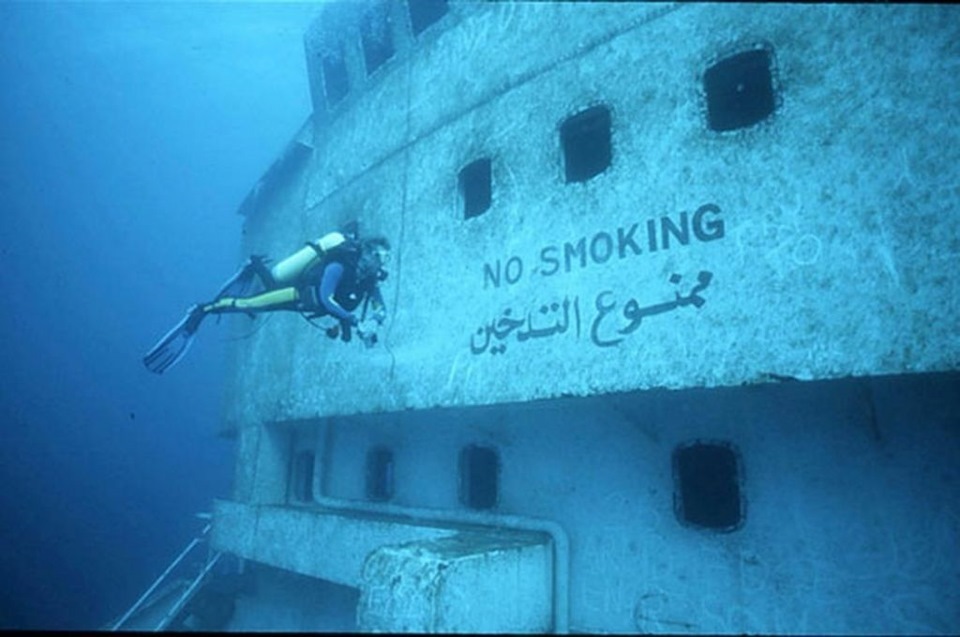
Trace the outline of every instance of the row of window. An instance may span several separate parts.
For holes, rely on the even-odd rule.
[[[707,124],[712,131],[723,132],[750,127],[772,115],[776,106],[772,48],[759,46],[721,59],[711,65],[703,75]],[[566,181],[570,183],[586,181],[606,170],[612,161],[611,114],[606,106],[595,106],[568,118],[560,127]],[[371,74],[393,56],[395,51],[390,24],[389,4],[384,0],[372,4],[360,21],[361,43],[367,74]],[[464,219],[479,216],[488,210],[492,202],[493,185],[490,158],[482,158],[468,164],[458,173]],[[321,56],[323,84],[328,103],[333,106],[349,93],[349,79],[341,42],[336,49]],[[411,28],[416,37],[448,12],[447,0],[407,0]]]
[[[772,51],[767,48],[757,48],[722,59],[708,68],[704,75],[704,93],[706,98],[708,126],[714,131],[725,132],[752,126],[772,115],[775,109]],[[611,127],[611,114],[609,108],[598,104],[567,118],[560,126],[561,149],[563,154],[565,178],[567,183],[584,182],[602,173],[610,166],[612,158]],[[468,164],[459,172],[458,179],[464,219],[469,219],[485,213],[491,207],[493,190],[491,158],[481,158]]]
[[[491,509],[497,504],[499,493],[499,478],[500,466],[499,455],[494,448],[472,445],[461,451],[460,464],[460,500],[467,507],[479,510]],[[368,450],[366,464],[366,498],[379,503],[389,501],[394,497],[394,456],[392,450],[381,445]],[[314,480],[315,452],[308,450],[297,453],[293,461],[291,482],[293,499],[308,503],[314,499],[313,484]]]
[[[707,115],[709,128],[716,131],[728,131],[750,126],[768,117],[775,109],[774,84],[772,74],[772,53],[769,47],[760,46],[754,49],[733,55],[712,64],[704,74],[704,88],[707,98]],[[396,50],[391,29],[388,0],[379,0],[371,5],[360,21],[361,47],[368,77],[394,56]],[[351,89],[342,42],[338,42],[336,47],[320,56],[322,79],[327,102],[331,106],[340,102]],[[414,38],[448,13],[448,0],[408,0],[406,4]],[[598,150],[598,162],[602,161],[602,150]]]
[[[675,485],[674,509],[679,520],[686,525],[723,532],[734,531],[742,525],[744,518],[744,507],[741,489],[742,472],[739,454],[729,443],[698,441],[679,446],[673,454],[673,473]],[[461,450],[459,466],[459,497],[462,504],[470,509],[487,510],[495,508],[499,502],[501,462],[497,450],[492,447],[470,445]],[[368,451],[366,462],[365,487],[367,500],[385,503],[394,497],[394,454],[388,447],[376,446]],[[315,498],[313,490],[315,455],[313,451],[302,451],[293,459],[292,494],[297,501],[310,502]]]
[[[373,3],[361,19],[360,24],[361,47],[366,70],[368,76],[393,57],[396,51],[390,24],[390,3],[386,0],[380,0]],[[328,104],[332,106],[340,102],[349,93],[350,83],[342,43],[338,43],[336,48],[320,56],[323,85]],[[411,28],[414,36],[418,36],[428,27],[444,16],[448,10],[448,0],[408,0],[407,5]]]

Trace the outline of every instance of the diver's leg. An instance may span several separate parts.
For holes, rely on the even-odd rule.
[[[221,287],[214,298],[216,300],[229,297],[237,298],[246,296],[249,292],[261,292],[276,289],[278,285],[266,264],[268,260],[262,255],[252,255],[248,259],[235,274],[230,277]],[[259,282],[260,288],[251,290],[256,278]]]
[[[241,312],[250,315],[260,312],[280,310],[301,310],[300,294],[296,288],[289,287],[271,291],[251,297],[219,297],[209,303],[196,305],[190,308],[187,313],[176,326],[172,329],[144,356],[143,361],[147,369],[156,373],[162,373],[181,359],[188,349],[200,325],[206,316],[213,314],[234,313]]]
[[[240,312],[249,314],[263,312],[281,310],[297,310],[300,306],[300,295],[297,289],[293,287],[288,287],[274,290],[250,297],[225,297],[219,298],[212,302],[201,306],[203,313],[208,314],[235,313]]]
[[[270,259],[262,255],[252,255],[249,259],[248,266],[259,279],[265,290],[272,290],[277,288],[278,284],[273,275],[270,268],[266,266]]]

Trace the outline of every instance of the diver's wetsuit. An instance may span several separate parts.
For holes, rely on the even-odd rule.
[[[311,302],[307,310],[312,312],[313,317],[330,315],[342,322],[344,340],[349,340],[349,328],[356,325],[359,321],[354,312],[366,298],[373,303],[374,311],[384,307],[381,291],[378,286],[379,278],[376,274],[361,278],[359,256],[355,251],[345,250],[337,250],[328,255],[314,270],[319,271],[319,277],[308,276],[308,284],[311,295],[306,295],[301,290],[301,300]]]
[[[184,317],[148,351],[143,360],[147,370],[160,374],[182,358],[204,318],[212,314],[234,313],[255,314],[274,311],[294,311],[302,313],[309,319],[329,315],[341,323],[327,330],[327,335],[334,338],[339,334],[344,341],[350,341],[352,328],[365,319],[368,306],[372,303],[373,319],[381,325],[386,315],[379,283],[386,278],[383,251],[390,248],[385,239],[376,239],[362,245],[354,239],[347,239],[337,231],[320,238],[271,269],[266,268],[264,256],[254,256],[222,287],[213,301],[192,306]],[[259,279],[262,291],[252,296],[244,295],[255,279]],[[376,333],[369,331],[361,335],[367,347],[377,342]],[[360,318],[353,313],[363,303]],[[311,249],[319,256],[318,260],[311,260]]]
[[[225,296],[201,307],[202,314],[234,313],[239,312],[251,314],[282,310],[308,313],[312,318],[329,315],[347,325],[355,325],[359,319],[352,313],[367,298],[374,303],[374,311],[382,307],[384,302],[377,283],[384,278],[382,270],[361,273],[364,267],[359,250],[355,245],[345,245],[334,249],[323,255],[321,259],[300,275],[299,280],[287,286],[279,286],[261,276],[266,291],[251,297]]]

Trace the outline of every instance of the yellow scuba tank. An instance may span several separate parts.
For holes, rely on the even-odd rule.
[[[275,282],[281,285],[288,285],[294,282],[307,270],[314,265],[329,251],[346,242],[346,238],[341,232],[331,232],[314,242],[309,242],[300,250],[279,262],[272,267],[270,272]]]

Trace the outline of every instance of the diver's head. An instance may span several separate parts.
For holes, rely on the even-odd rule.
[[[372,278],[383,281],[387,276],[386,266],[389,260],[390,252],[390,243],[385,237],[372,237],[360,241],[361,253],[357,268],[359,279],[366,279]]]

